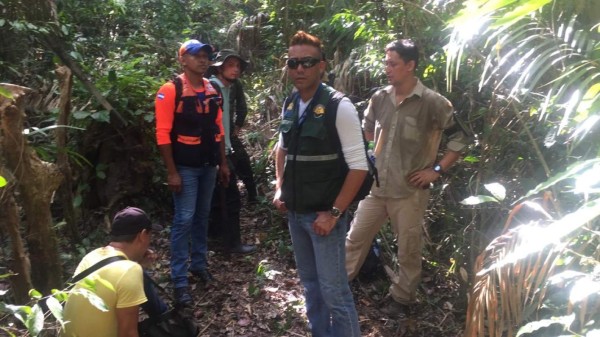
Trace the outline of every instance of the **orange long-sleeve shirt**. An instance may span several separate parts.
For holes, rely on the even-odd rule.
[[[157,93],[155,100],[156,135],[158,145],[171,144],[170,134],[172,129],[175,113],[175,102],[176,92],[174,83],[170,81],[161,86]],[[219,107],[216,122],[219,127],[219,133],[217,136],[217,141],[222,141],[225,133],[222,121],[222,111]],[[203,93],[208,82],[208,79],[203,79],[204,83],[204,87],[200,90],[196,90],[197,93]]]

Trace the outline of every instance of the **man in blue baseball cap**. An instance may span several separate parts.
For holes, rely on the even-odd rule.
[[[210,64],[210,54],[214,51],[212,47],[197,40],[187,40],[178,50],[179,59],[183,72],[160,88],[155,98],[156,126],[156,134],[158,147],[166,167],[168,188],[173,193],[174,215],[171,233],[171,275],[177,304],[187,306],[192,304],[193,299],[188,289],[188,271],[206,284],[214,279],[208,270],[207,255],[207,234],[209,211],[217,173],[221,182],[225,185],[229,182],[229,170],[225,153],[224,130],[222,120],[221,95],[204,75]],[[188,259],[191,255],[191,262],[188,266]]]
[[[210,55],[214,51],[212,46],[208,44],[205,44],[197,40],[193,39],[185,42],[180,46],[179,51],[179,57],[186,55],[184,54],[197,55],[200,51],[204,51]]]

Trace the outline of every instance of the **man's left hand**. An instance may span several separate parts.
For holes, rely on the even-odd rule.
[[[436,172],[431,168],[427,168],[413,173],[408,176],[408,180],[409,184],[415,187],[423,189],[428,188],[431,183],[439,178],[440,174]]]
[[[312,226],[314,231],[318,235],[324,236],[328,235],[335,226],[338,220],[339,219],[334,217],[327,211],[316,212],[318,215]]]

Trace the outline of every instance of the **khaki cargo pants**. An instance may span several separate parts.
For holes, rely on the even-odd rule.
[[[399,265],[397,276],[391,280],[390,293],[394,300],[403,304],[410,304],[415,301],[416,291],[421,277],[422,239],[422,227],[424,215],[429,199],[429,190],[420,190],[408,198],[383,198],[370,195],[360,202],[346,239],[346,268],[349,280],[353,279],[358,273],[365,260],[374,237],[389,217],[392,229],[396,237],[398,246],[397,257]]]

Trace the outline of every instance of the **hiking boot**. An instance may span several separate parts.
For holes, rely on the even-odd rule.
[[[187,306],[191,306],[193,302],[193,299],[188,290],[187,287],[180,287],[174,289],[174,293],[175,303],[176,306],[186,307]]]
[[[408,305],[397,302],[392,299],[390,299],[387,304],[380,308],[380,312],[392,318],[401,319],[405,319],[409,316],[410,312],[410,308]]]
[[[203,269],[198,271],[190,270],[190,272],[193,276],[197,278],[202,282],[206,284],[212,283],[214,280],[213,276],[211,274],[207,269]]]
[[[227,249],[227,252],[237,254],[244,254],[242,255],[250,254],[254,253],[257,249],[255,245],[248,245],[240,244],[232,248]]]

